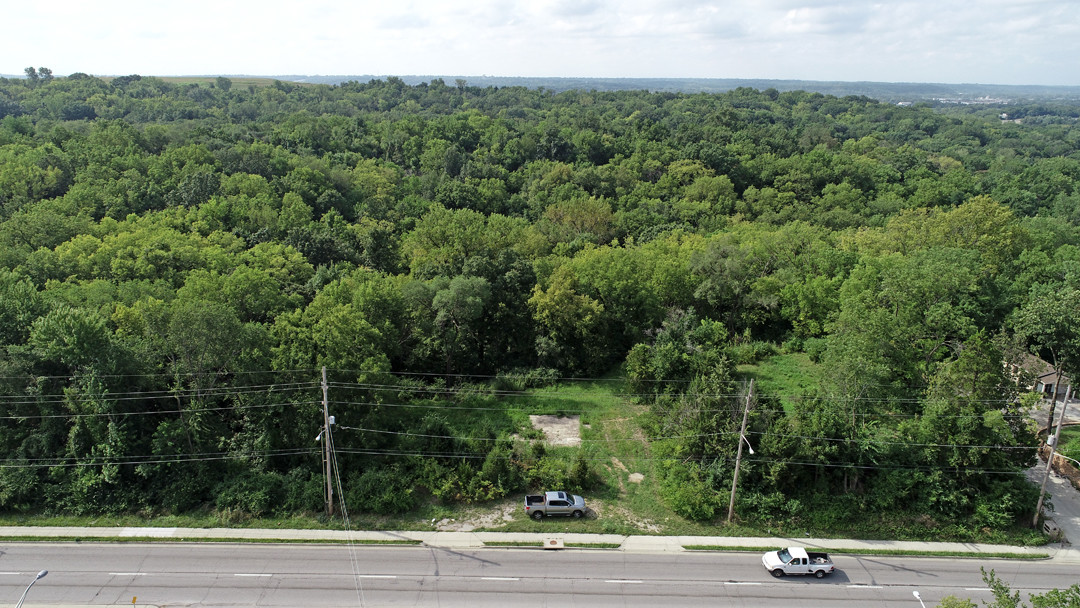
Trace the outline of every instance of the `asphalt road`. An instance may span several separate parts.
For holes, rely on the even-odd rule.
[[[1037,592],[1069,586],[1076,577],[1076,565],[1042,561],[908,557],[837,557],[838,573],[822,579],[800,577],[772,578],[761,566],[758,553],[696,553],[640,554],[608,550],[495,548],[459,550],[406,546],[197,543],[193,544],[7,543],[0,545],[0,601],[13,605],[38,570],[50,570],[32,589],[25,606],[108,605],[231,607],[241,606],[286,607],[467,606],[471,608],[503,606],[762,606],[839,607],[918,606],[911,591],[918,590],[929,607],[950,593],[978,601],[991,599],[978,571],[981,564],[993,569],[1016,590]]]

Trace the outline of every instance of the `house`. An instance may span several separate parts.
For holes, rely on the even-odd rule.
[[[1063,400],[1071,384],[1071,380],[1067,375],[1062,374],[1059,381],[1053,366],[1040,358],[1029,354],[1023,354],[1020,362],[1007,364],[1008,372],[1013,380],[1029,391],[1042,393],[1045,398],[1055,397]]]

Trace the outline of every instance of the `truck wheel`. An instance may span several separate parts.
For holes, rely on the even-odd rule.
[[[531,513],[531,517],[535,520],[540,521],[543,517],[543,512],[539,511],[534,511]]]
[[[815,577],[821,579],[819,578],[823,578],[826,574],[827,573],[823,570],[819,570],[815,572]]]
[[[580,519],[583,515],[582,511],[578,510],[577,510],[573,512],[572,516],[576,519]]]
[[[783,577],[785,573],[782,569],[778,568],[773,570],[772,569],[771,573],[774,577],[778,578]]]

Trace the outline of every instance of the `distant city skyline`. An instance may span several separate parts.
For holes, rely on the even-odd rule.
[[[8,9],[5,36],[0,39],[0,73],[21,74],[25,66],[48,67],[58,76],[80,71],[97,75],[431,75],[626,78],[725,78],[1080,86],[1080,5],[1074,0],[910,0],[870,3],[860,0],[733,0],[728,2],[693,0],[536,0],[522,3],[509,0],[368,2],[343,3],[319,1],[303,4],[278,0],[218,2],[196,0],[180,5],[115,0],[83,2],[23,3]]]

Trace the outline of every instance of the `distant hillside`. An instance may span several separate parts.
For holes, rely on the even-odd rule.
[[[440,77],[448,86],[460,79],[470,86],[489,87],[521,86],[561,91],[574,89],[606,91],[625,90],[647,90],[653,92],[719,93],[743,87],[765,90],[771,88],[780,91],[803,90],[842,97],[851,95],[864,96],[891,103],[933,101],[964,103],[1015,103],[1023,101],[1056,101],[1080,103],[1080,86],[1071,86],[916,83],[856,82],[796,80],[689,78],[567,78],[417,75],[419,76],[396,76],[409,85],[417,85]],[[349,81],[364,82],[387,79],[388,75],[328,76],[278,76],[283,80],[321,84],[338,84]]]
[[[925,102],[968,104],[1013,104],[1029,102],[1054,102],[1080,105],[1080,86],[1013,85],[926,83],[905,82],[899,83],[862,81],[858,82],[766,79],[692,78],[598,78],[419,75],[226,75],[237,85],[266,86],[277,80],[300,83],[336,85],[351,81],[364,83],[394,77],[413,87],[439,79],[452,86],[459,80],[476,87],[522,87],[560,92],[570,90],[595,90],[599,91],[644,90],[652,92],[720,93],[744,87],[760,90],[795,91],[802,90],[840,97],[851,96],[864,96],[888,103]],[[158,76],[168,81],[180,83],[210,80],[218,75],[180,76]],[[0,75],[0,78],[21,79],[24,75]],[[97,75],[107,81],[112,76]]]

